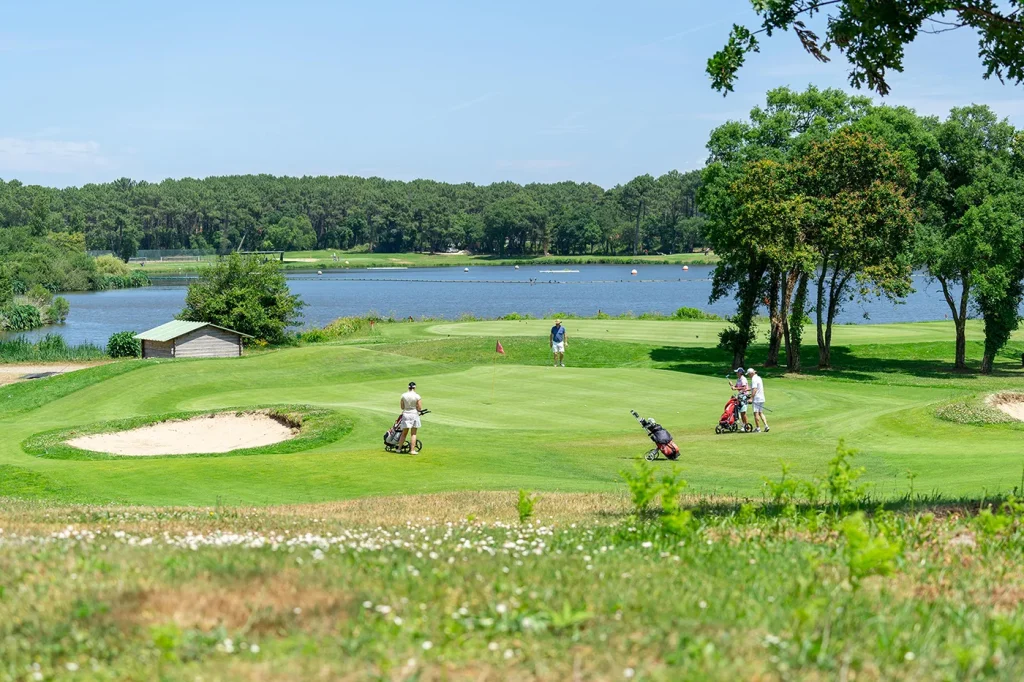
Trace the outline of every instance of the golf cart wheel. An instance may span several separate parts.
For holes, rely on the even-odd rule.
[[[645,455],[645,459],[648,461],[654,461],[658,459],[659,451],[656,449],[650,449]]]
[[[734,433],[738,431],[738,423],[734,423],[730,425],[729,430]]]
[[[715,433],[719,435],[722,434],[722,427],[721,425],[717,425],[715,428]]]
[[[744,425],[744,429],[743,430],[748,433],[753,432],[754,428],[752,424],[748,423]]]

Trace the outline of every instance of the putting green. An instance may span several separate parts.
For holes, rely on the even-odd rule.
[[[768,378],[766,385],[772,431],[768,434],[715,436],[713,430],[729,393],[724,379],[646,367],[557,368],[522,364],[454,362],[445,347],[466,340],[438,338],[437,334],[489,336],[547,334],[546,321],[523,323],[473,323],[429,326],[430,343],[408,340],[367,345],[323,345],[277,351],[240,359],[138,363],[139,369],[116,374],[108,367],[85,371],[109,378],[14,414],[0,412],[0,477],[11,470],[36,474],[65,499],[153,504],[276,503],[316,501],[366,495],[519,488],[538,490],[589,491],[620,489],[619,472],[650,447],[646,435],[629,414],[631,407],[666,424],[684,451],[680,464],[694,491],[759,496],[765,476],[777,476],[780,460],[790,461],[796,475],[822,474],[840,438],[862,452],[858,459],[881,496],[904,492],[906,471],[917,474],[916,489],[958,494],[1008,489],[1019,482],[1024,425],[965,426],[937,419],[935,406],[951,399],[1020,385],[1020,373],[989,379],[952,377],[931,385],[842,380],[824,377]],[[308,404],[338,411],[355,424],[352,432],[340,440],[305,452],[204,458],[159,458],[88,461],[42,459],[23,453],[20,443],[39,432],[137,416],[267,404]],[[652,358],[666,345],[682,345],[694,327],[712,329],[709,323],[572,320],[567,324],[579,336],[613,338],[648,342]],[[384,453],[380,438],[397,414],[398,396],[413,378],[432,413],[424,418],[425,452],[417,458]],[[883,338],[933,340],[947,329],[942,324],[841,328],[837,331],[873,344]],[[60,381],[83,380],[82,375],[44,380],[21,391],[54,391]],[[589,349],[626,347],[619,342],[593,340]],[[409,350],[435,357],[415,357]]]

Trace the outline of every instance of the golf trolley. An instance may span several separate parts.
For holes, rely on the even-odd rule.
[[[741,428],[745,432],[749,432],[753,431],[753,425],[748,423],[743,424],[740,416],[742,407],[747,404],[748,397],[746,393],[738,392],[728,399],[723,412],[718,423],[715,428],[715,433],[718,434],[738,432]]]
[[[402,415],[400,414],[391,428],[384,435],[384,447],[387,452],[391,452],[407,454],[411,452],[411,442],[407,440],[399,450],[398,446],[401,439],[402,430],[401,425],[402,419]],[[424,445],[422,440],[417,435],[417,451],[422,452]],[[425,409],[418,412],[421,415],[429,414],[429,410]]]
[[[673,440],[671,434],[653,419],[643,418],[635,411],[629,411],[645,430],[656,447],[648,451],[645,455],[646,461],[655,461],[663,454],[666,459],[674,461],[680,456],[680,450]]]

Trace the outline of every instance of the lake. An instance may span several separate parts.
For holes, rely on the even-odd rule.
[[[639,265],[637,277],[629,273],[634,266],[612,265],[581,265],[577,266],[481,266],[463,272],[463,268],[357,269],[316,273],[292,273],[287,276],[290,288],[306,302],[302,326],[321,326],[338,317],[364,314],[371,311],[400,318],[439,317],[454,319],[465,313],[488,319],[514,312],[539,316],[560,312],[589,316],[601,311],[610,314],[656,312],[669,314],[685,305],[725,316],[734,312],[735,304],[730,298],[708,305],[713,266],[690,266],[687,272],[677,265]],[[33,331],[26,336],[37,338],[48,332],[62,333],[69,343],[91,342],[103,346],[112,333],[123,330],[142,331],[171,320],[183,308],[187,279],[165,279],[148,288],[65,294],[72,308],[66,324]],[[914,293],[900,306],[881,300],[849,302],[839,322],[871,323],[941,320],[949,313],[939,287],[922,275],[914,276]]]

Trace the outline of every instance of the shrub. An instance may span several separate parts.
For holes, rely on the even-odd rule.
[[[520,524],[524,524],[533,516],[536,496],[530,494],[525,490],[521,489],[518,492],[517,511]]]
[[[56,296],[46,310],[46,317],[48,322],[52,324],[64,324],[70,311],[70,305],[67,299],[61,296]]]
[[[239,254],[233,254],[214,265],[202,270],[197,281],[190,285],[186,297],[185,306],[178,319],[212,323],[250,335],[256,339],[274,343],[284,341],[288,327],[298,322],[304,305],[299,297],[290,293],[286,280],[276,262],[244,259]]]
[[[131,273],[129,266],[122,260],[112,255],[107,254],[95,258],[95,264],[97,272],[103,275],[126,276]]]
[[[844,441],[840,439],[836,452],[836,456],[830,460],[826,483],[830,499],[833,504],[841,508],[849,507],[863,498],[867,490],[867,485],[857,485],[857,481],[865,472],[864,467],[853,467],[851,461],[858,451],[846,447]]]
[[[30,302],[37,307],[43,307],[49,305],[53,298],[52,292],[39,284],[35,284],[27,291],[26,296]]]
[[[514,312],[508,314],[497,318],[499,320],[511,321],[526,320],[530,320],[534,319],[532,315],[528,314],[521,314]]]
[[[107,349],[107,354],[113,358],[119,358],[132,357],[137,358],[142,356],[142,351],[141,342],[135,338],[135,332],[129,331],[115,332],[108,340]]]
[[[846,541],[846,559],[851,581],[855,584],[862,578],[872,575],[886,575],[892,572],[895,567],[896,561],[902,552],[902,543],[899,539],[891,540],[882,532],[873,535],[862,511],[858,512],[843,520],[840,529]]]
[[[701,309],[690,307],[682,307],[677,309],[673,315],[674,318],[684,320],[718,320],[722,319],[720,316],[700,310]]]
[[[299,340],[306,343],[321,343],[330,340],[328,334],[323,329],[315,328],[314,328],[300,332],[298,335]]]
[[[62,357],[68,352],[69,348],[65,340],[60,334],[49,333],[39,340],[36,346],[41,355],[56,357]]]
[[[39,310],[35,306],[26,304],[10,304],[0,310],[0,326],[11,331],[26,331],[40,327],[43,323]]]
[[[104,289],[124,289],[145,287],[150,285],[151,281],[147,274],[140,271],[134,271],[129,274],[121,275],[102,275],[99,288]]]

